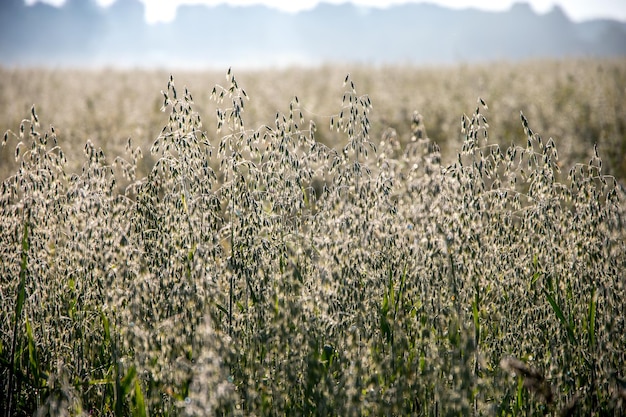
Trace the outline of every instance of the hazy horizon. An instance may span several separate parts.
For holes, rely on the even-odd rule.
[[[537,12],[529,3],[517,2],[504,11],[491,12],[474,9],[458,9],[426,3],[409,3],[386,8],[363,9],[350,3],[341,5],[321,3],[313,9],[291,14],[264,7],[206,7],[190,5],[180,8],[172,22],[149,24],[146,20],[146,7],[142,0],[107,0],[108,7],[100,8],[95,1],[73,0],[60,9],[40,4],[28,8],[22,0],[0,2],[0,55],[4,66],[176,68],[208,69],[232,66],[251,68],[302,66],[308,67],[339,63],[382,65],[410,64],[415,65],[441,65],[549,58],[584,57],[626,57],[626,23],[615,20],[599,20],[575,23],[559,5],[544,13]]]
[[[428,3],[455,9],[473,8],[486,11],[505,11],[520,0],[372,0],[304,0],[295,2],[290,0],[140,0],[145,6],[145,18],[148,23],[169,22],[175,18],[176,10],[179,5],[204,4],[212,6],[224,4],[238,6],[261,5],[287,12],[297,12],[305,10],[310,10],[320,3],[338,4],[347,3],[368,7],[384,8],[395,5],[411,3]],[[525,2],[531,5],[534,11],[540,14],[546,13],[558,5],[572,21],[578,22],[597,19],[612,19],[626,22],[626,3],[621,0],[602,0],[591,2],[583,0],[526,0]],[[25,0],[25,4],[44,3],[59,7],[68,0]],[[118,0],[94,0],[103,7],[108,7]]]

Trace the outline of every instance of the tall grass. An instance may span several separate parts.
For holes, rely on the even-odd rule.
[[[203,93],[212,97],[215,132],[207,132],[190,92],[170,78],[161,95],[164,125],[150,149],[154,164],[145,176],[136,176],[144,153],[128,139],[125,155],[111,159],[89,140],[85,145],[82,169],[71,174],[55,130],[41,131],[35,109],[3,142],[15,150],[16,170],[3,181],[1,203],[0,387],[5,415],[478,415],[543,415],[547,413],[624,413],[623,365],[626,361],[623,272],[626,268],[623,187],[603,168],[598,149],[591,147],[591,160],[562,168],[556,149],[562,138],[542,138],[523,113],[518,123],[518,140],[506,147],[491,139],[487,103],[479,98],[476,109],[461,118],[461,148],[453,162],[442,166],[439,146],[429,138],[421,113],[408,114],[406,138],[391,129],[372,137],[372,99],[357,90],[353,77],[347,75],[336,112],[327,116],[325,127],[305,118],[306,108],[296,96],[263,125],[248,126],[249,97],[230,69],[223,84]],[[331,148],[316,138],[329,127],[346,145]]]
[[[470,108],[478,95],[489,102],[490,135],[502,145],[524,144],[525,138],[519,134],[519,121],[515,116],[521,109],[532,123],[533,129],[548,137],[558,138],[559,160],[564,167],[589,159],[596,143],[606,168],[623,182],[626,178],[626,107],[622,92],[626,81],[626,60],[567,59],[428,68],[405,66],[382,67],[360,66],[352,68],[337,65],[305,69],[298,68],[279,70],[238,71],[238,79],[254,96],[256,104],[246,108],[246,122],[251,128],[272,122],[278,109],[283,109],[296,94],[302,98],[302,112],[320,126],[328,126],[328,116],[337,110],[339,92],[333,85],[332,80],[342,80],[349,71],[376,107],[369,115],[371,127],[370,135],[377,142],[388,128],[393,128],[403,146],[411,137],[410,121],[413,110],[419,110],[428,124],[428,135],[441,149],[442,164],[447,165],[454,162],[463,140],[458,127],[458,117]],[[169,74],[161,71],[14,69],[0,68],[0,134],[9,129],[15,130],[35,102],[43,125],[54,124],[62,135],[68,173],[80,172],[83,158],[82,147],[88,138],[108,156],[123,154],[129,135],[144,152],[144,158],[138,161],[137,172],[142,178],[149,173],[155,161],[149,151],[150,145],[158,135],[164,123],[160,109],[163,98],[160,93]],[[204,129],[210,133],[216,131],[217,119],[212,116],[214,105],[209,94],[215,82],[223,77],[222,72],[176,72],[177,83],[194,91],[194,107],[204,118]],[[339,132],[324,128],[316,131],[316,140],[332,147],[344,146],[348,137]],[[0,154],[0,180],[4,180],[18,168],[10,151]]]

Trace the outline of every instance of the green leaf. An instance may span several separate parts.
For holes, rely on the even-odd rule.
[[[126,375],[120,380],[120,387],[124,398],[128,395],[131,391],[133,387],[133,383],[137,374],[136,369],[133,365],[128,371]]]
[[[535,273],[534,271],[530,284],[530,285],[532,289],[535,285],[537,281],[541,275],[537,270]]]
[[[88,384],[91,385],[97,386],[102,385],[109,385],[114,383],[114,381],[112,379],[108,378],[104,378],[100,379],[93,379],[88,381]]]
[[[28,342],[29,364],[32,373],[33,373],[35,385],[38,387],[40,386],[40,377],[41,373],[39,360],[33,335],[32,328],[27,317],[26,322],[26,326]]]
[[[523,391],[523,377],[519,376],[518,381],[516,393],[516,409],[521,410],[522,410],[524,404]]]
[[[134,404],[135,406],[133,412],[133,417],[147,417],[148,414],[146,408],[144,397],[139,380],[135,377],[134,390]]]
[[[29,243],[28,219],[24,223],[24,229],[22,239],[22,250],[19,276],[20,280],[18,288],[15,306],[15,319],[13,329],[10,356],[8,385],[7,393],[9,398],[17,393],[14,390],[14,376],[21,374],[15,362],[16,356],[17,345],[19,325],[25,299],[25,285],[27,272]],[[7,415],[10,415],[12,410],[8,409]],[[25,217],[29,218],[29,214],[25,212]]]
[[[571,343],[575,345],[576,341],[574,334],[573,329],[569,321],[565,317],[560,307],[557,303],[553,296],[549,292],[545,292],[546,297],[557,317],[565,327],[568,334],[568,337]]]
[[[383,301],[380,310],[381,315],[386,316],[389,310],[389,298],[386,292],[383,296]]]
[[[478,299],[478,295],[476,295],[476,300],[472,302],[472,312],[475,329],[475,338],[477,347],[480,339],[480,323],[479,318]]]
[[[228,315],[229,314],[227,309],[225,307],[218,303],[215,303],[215,305],[218,309],[219,310],[226,315]]]
[[[27,270],[28,260],[29,242],[28,233],[29,235],[28,226],[28,222],[25,222],[24,226],[24,230],[22,240],[22,250],[20,270],[20,280],[19,284],[15,310],[15,330],[17,330],[17,324],[22,314],[23,307],[25,299],[25,286]],[[16,335],[14,331],[14,339]]]

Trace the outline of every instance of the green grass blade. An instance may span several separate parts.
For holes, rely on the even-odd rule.
[[[104,340],[105,344],[109,344],[111,343],[110,332],[110,326],[109,321],[107,317],[104,312],[101,309],[100,314],[104,332]]]
[[[134,404],[135,406],[133,412],[134,417],[147,417],[148,414],[146,408],[144,397],[139,380],[135,377],[134,388]]]
[[[564,325],[568,334],[568,338],[573,345],[576,341],[573,331],[572,327],[569,322],[565,317],[560,307],[554,298],[550,293],[546,292],[546,297],[559,321]]]
[[[135,366],[131,366],[126,375],[122,378],[120,382],[121,392],[123,393],[123,397],[126,397],[131,391],[133,387],[133,383],[136,377],[137,373]]]
[[[35,343],[33,335],[32,328],[28,319],[26,319],[26,326],[28,343],[29,363],[34,379],[34,383],[36,387],[40,387],[40,376],[41,374],[40,369],[40,365]]]
[[[25,299],[25,286],[27,270],[28,258],[29,245],[28,234],[28,223],[24,223],[24,229],[22,243],[22,250],[20,270],[20,279],[17,296],[15,312],[16,327],[17,329],[17,323],[21,316]]]
[[[24,223],[24,228],[21,245],[22,250],[19,276],[20,280],[18,287],[15,309],[15,318],[12,338],[12,342],[10,356],[9,379],[8,384],[8,398],[7,415],[11,415],[13,405],[12,402],[14,394],[13,389],[14,375],[20,372],[15,365],[15,359],[17,344],[19,324],[25,300],[25,287],[27,272],[29,244],[29,228],[28,219]]]

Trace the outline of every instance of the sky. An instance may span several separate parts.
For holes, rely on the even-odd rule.
[[[313,8],[321,0],[141,0],[146,6],[146,20],[150,23],[171,21],[175,16],[175,11],[178,4],[200,4],[215,5],[222,4],[241,5],[264,4],[288,12],[294,12]],[[557,3],[573,21],[580,21],[595,18],[611,18],[626,21],[626,0],[524,0],[530,4],[536,12],[542,13],[550,11]],[[508,9],[517,0],[428,0],[427,3],[433,3],[448,7],[457,8],[473,7],[486,10],[499,11]],[[387,7],[392,5],[411,2],[415,3],[424,2],[417,0],[349,0],[353,3],[364,6]],[[39,1],[55,5],[62,5],[66,0],[25,0],[28,5]],[[104,8],[117,0],[97,0]],[[328,3],[343,3],[347,0],[322,0]]]

